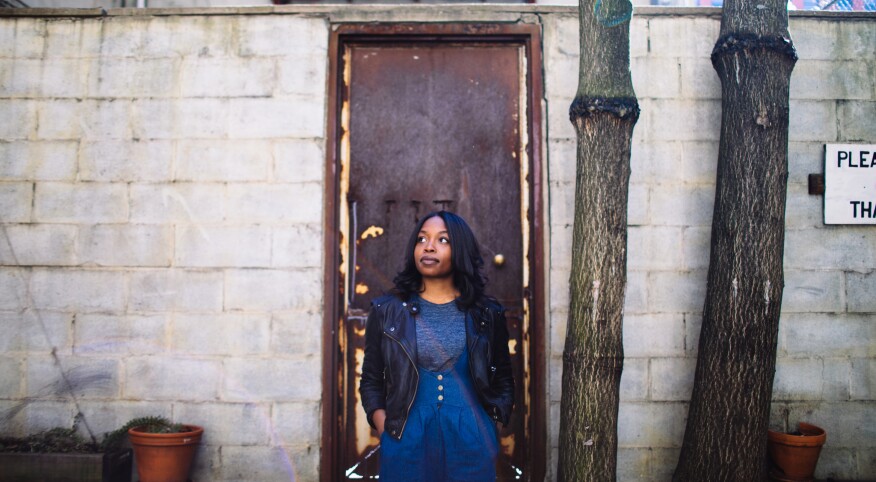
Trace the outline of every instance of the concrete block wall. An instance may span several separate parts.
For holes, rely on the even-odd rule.
[[[721,110],[720,82],[708,58],[720,29],[720,11],[665,14],[650,9],[634,15],[631,24],[631,72],[642,112],[633,134],[629,207],[628,280],[624,324],[625,363],[621,387],[618,480],[668,480],[677,462],[693,381],[708,265]],[[804,420],[825,427],[829,437],[815,476],[822,478],[869,479],[876,477],[876,434],[870,421],[876,414],[873,392],[876,337],[876,306],[872,301],[876,288],[876,245],[873,227],[823,225],[821,197],[807,194],[807,174],[823,172],[823,142],[876,142],[876,85],[872,74],[876,68],[874,19],[842,19],[792,15],[789,27],[800,57],[792,76],[788,198],[786,216],[785,283],[771,424],[784,429]],[[575,178],[575,135],[566,113],[577,88],[578,24],[576,13],[558,14],[544,17],[544,31],[550,197],[550,363],[549,376],[551,471],[555,471],[561,392],[562,354],[568,318],[568,285]]]
[[[323,264],[322,204],[328,24],[324,18],[260,15],[191,16],[111,15],[104,17],[0,18],[0,249],[0,432],[21,434],[58,425],[70,426],[77,411],[96,435],[114,429],[132,417],[154,414],[209,427],[193,478],[200,480],[317,480],[320,449],[320,380]],[[77,406],[66,393],[63,376],[73,385]]]
[[[116,11],[104,17],[0,18],[0,225],[0,325],[8,335],[0,341],[0,431],[20,432],[69,423],[79,411],[98,434],[138,415],[155,413],[210,426],[194,477],[207,480],[316,480],[320,454],[320,377],[323,252],[322,199],[323,191],[327,40],[331,21],[540,21],[543,29],[549,208],[548,480],[554,480],[560,403],[561,358],[567,322],[576,139],[566,113],[577,84],[577,11],[570,7],[332,7],[255,9],[141,12]],[[668,480],[677,460],[691,388],[705,288],[720,117],[720,87],[708,58],[719,28],[718,10],[669,11],[639,8],[631,24],[631,69],[643,112],[634,133],[629,215],[629,251],[624,343],[627,355],[621,389],[619,480]],[[818,477],[876,478],[876,438],[867,420],[874,418],[876,247],[869,227],[825,227],[821,222],[821,198],[806,194],[806,174],[822,171],[821,146],[825,141],[873,142],[876,105],[873,17],[829,17],[808,14],[792,16],[791,29],[801,58],[792,78],[792,113],[786,247],[786,279],[772,422],[779,427],[803,420],[823,425],[829,433]],[[78,408],[62,395],[61,371],[74,382]]]

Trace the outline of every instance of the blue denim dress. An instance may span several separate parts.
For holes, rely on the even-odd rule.
[[[396,440],[385,433],[381,436],[381,458],[379,475],[381,482],[458,482],[491,482],[496,480],[495,465],[499,447],[495,425],[479,402],[470,375],[467,347],[453,367],[445,372],[434,372],[418,366],[419,382],[416,397],[411,407],[401,440]]]

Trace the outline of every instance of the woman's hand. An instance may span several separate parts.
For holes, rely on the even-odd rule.
[[[378,437],[380,437],[384,431],[384,425],[386,417],[386,413],[384,409],[378,409],[373,412],[372,418],[375,424],[378,433]]]

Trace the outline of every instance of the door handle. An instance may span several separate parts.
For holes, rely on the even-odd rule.
[[[500,254],[496,254],[493,259],[493,262],[496,267],[500,267],[504,265],[505,261],[504,255]]]

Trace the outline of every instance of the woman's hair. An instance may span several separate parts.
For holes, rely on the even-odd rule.
[[[451,253],[451,262],[453,282],[460,295],[457,301],[460,309],[467,309],[474,305],[484,297],[486,278],[482,273],[483,261],[478,243],[473,232],[464,219],[453,213],[446,211],[439,211],[429,213],[419,220],[412,233],[405,249],[404,267],[393,280],[395,287],[393,291],[404,299],[408,299],[422,290],[422,276],[417,268],[414,256],[414,250],[423,225],[427,220],[433,217],[439,217],[444,221],[450,239]]]

